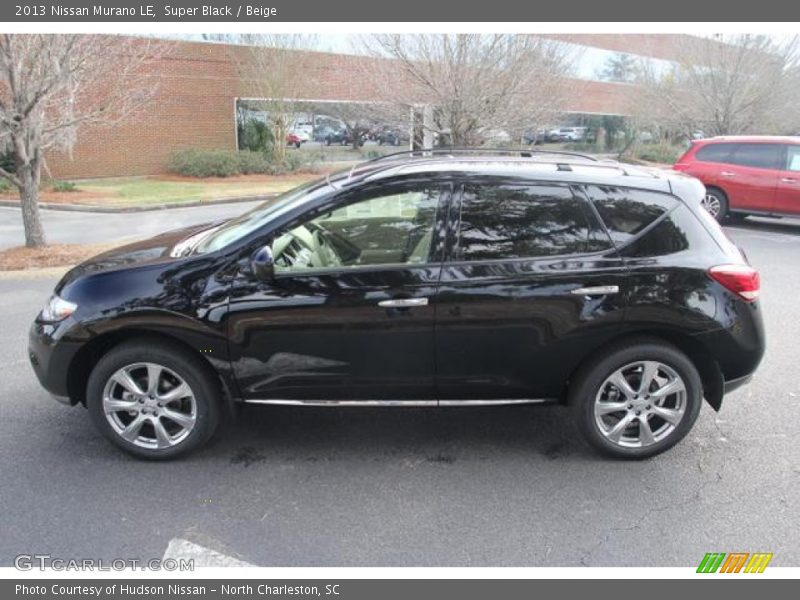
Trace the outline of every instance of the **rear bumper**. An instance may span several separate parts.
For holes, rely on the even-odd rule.
[[[727,394],[751,382],[753,378],[753,373],[745,376],[725,381],[723,385],[723,394]]]

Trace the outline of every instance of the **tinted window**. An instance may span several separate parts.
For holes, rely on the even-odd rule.
[[[585,190],[596,207],[612,238],[617,245],[623,245],[676,205],[679,201],[668,195],[654,192],[607,186],[588,185]]]
[[[663,256],[678,253],[692,249],[699,254],[707,256],[712,256],[714,252],[719,252],[719,248],[689,209],[685,206],[681,205],[646,233],[620,252],[625,257],[644,257]]]
[[[436,212],[440,191],[439,187],[419,187],[411,189],[374,192],[307,221],[285,232],[273,241],[272,247],[276,272],[296,272],[308,269],[350,267],[387,264],[422,264],[428,262],[432,245]]]
[[[738,144],[727,162],[738,165],[757,168],[772,169],[778,169],[781,161],[782,151],[781,145],[776,144]]]
[[[594,219],[591,211],[585,201],[575,196],[568,186],[550,185],[470,185],[465,186],[461,211],[461,226],[455,260],[483,260],[537,257],[590,252],[610,248],[610,242]]]
[[[729,156],[735,144],[723,143],[718,143],[716,144],[709,144],[700,148],[695,155],[697,160],[709,162],[727,162]]]
[[[800,171],[800,145],[791,145],[787,147],[787,153],[786,170],[793,171]]]

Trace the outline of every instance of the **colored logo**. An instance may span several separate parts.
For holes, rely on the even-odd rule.
[[[773,553],[706,553],[699,565],[696,572],[699,573],[763,573],[773,557]]]

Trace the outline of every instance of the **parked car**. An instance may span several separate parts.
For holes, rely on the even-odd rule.
[[[562,128],[555,129],[548,132],[547,141],[552,142],[573,142],[582,141],[584,138],[588,128],[584,127],[560,127]]]
[[[349,131],[345,129],[340,129],[336,130],[330,129],[332,130],[327,130],[323,133],[324,137],[322,140],[325,145],[331,145],[335,144],[342,145],[349,145],[353,143],[353,137]]]
[[[380,145],[400,146],[402,144],[409,144],[410,138],[408,131],[398,127],[383,127],[374,134],[375,141]]]
[[[744,218],[748,215],[781,216],[800,216],[800,139],[793,137],[761,136],[727,136],[694,141],[687,152],[674,164],[673,169],[692,175],[704,183],[707,189],[702,204],[718,221],[728,217]]]
[[[311,130],[308,128],[302,127],[304,128],[298,128],[290,130],[290,134],[294,136],[302,143],[307,142],[311,140]]]
[[[60,281],[30,330],[29,359],[42,385],[65,404],[85,406],[95,426],[117,446],[142,458],[163,459],[186,453],[210,440],[223,414],[245,405],[364,406],[461,406],[545,403],[565,404],[587,442],[608,455],[636,460],[657,454],[679,442],[692,428],[704,399],[718,411],[725,393],[749,381],[765,351],[758,274],[699,203],[705,191],[698,180],[677,173],[649,171],[567,154],[496,151],[462,153],[449,149],[375,160],[302,186],[229,221],[187,227],[107,252],[74,267]]]
[[[524,142],[529,145],[539,145],[545,143],[547,140],[547,131],[543,128],[535,131],[531,131],[527,132],[523,135]]]
[[[286,136],[286,142],[287,146],[293,146],[299,149],[304,141],[295,133],[289,132]]]
[[[325,143],[329,135],[330,135],[339,130],[329,127],[317,127],[314,131],[312,138],[315,142]]]

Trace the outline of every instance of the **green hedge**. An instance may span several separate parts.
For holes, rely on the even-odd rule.
[[[656,143],[654,144],[643,144],[636,147],[633,152],[633,157],[645,161],[669,164],[674,164],[685,150],[681,147],[663,143]]]
[[[174,153],[171,157],[168,167],[169,171],[181,175],[200,178],[211,177],[228,177],[243,174],[281,174],[293,172],[305,167],[301,159],[293,153],[287,153],[284,163],[276,163],[268,153],[245,150],[237,151],[197,149],[186,149]]]
[[[241,160],[237,151],[188,149],[175,152],[172,156],[168,167],[171,172],[193,177],[227,177],[241,173]]]

